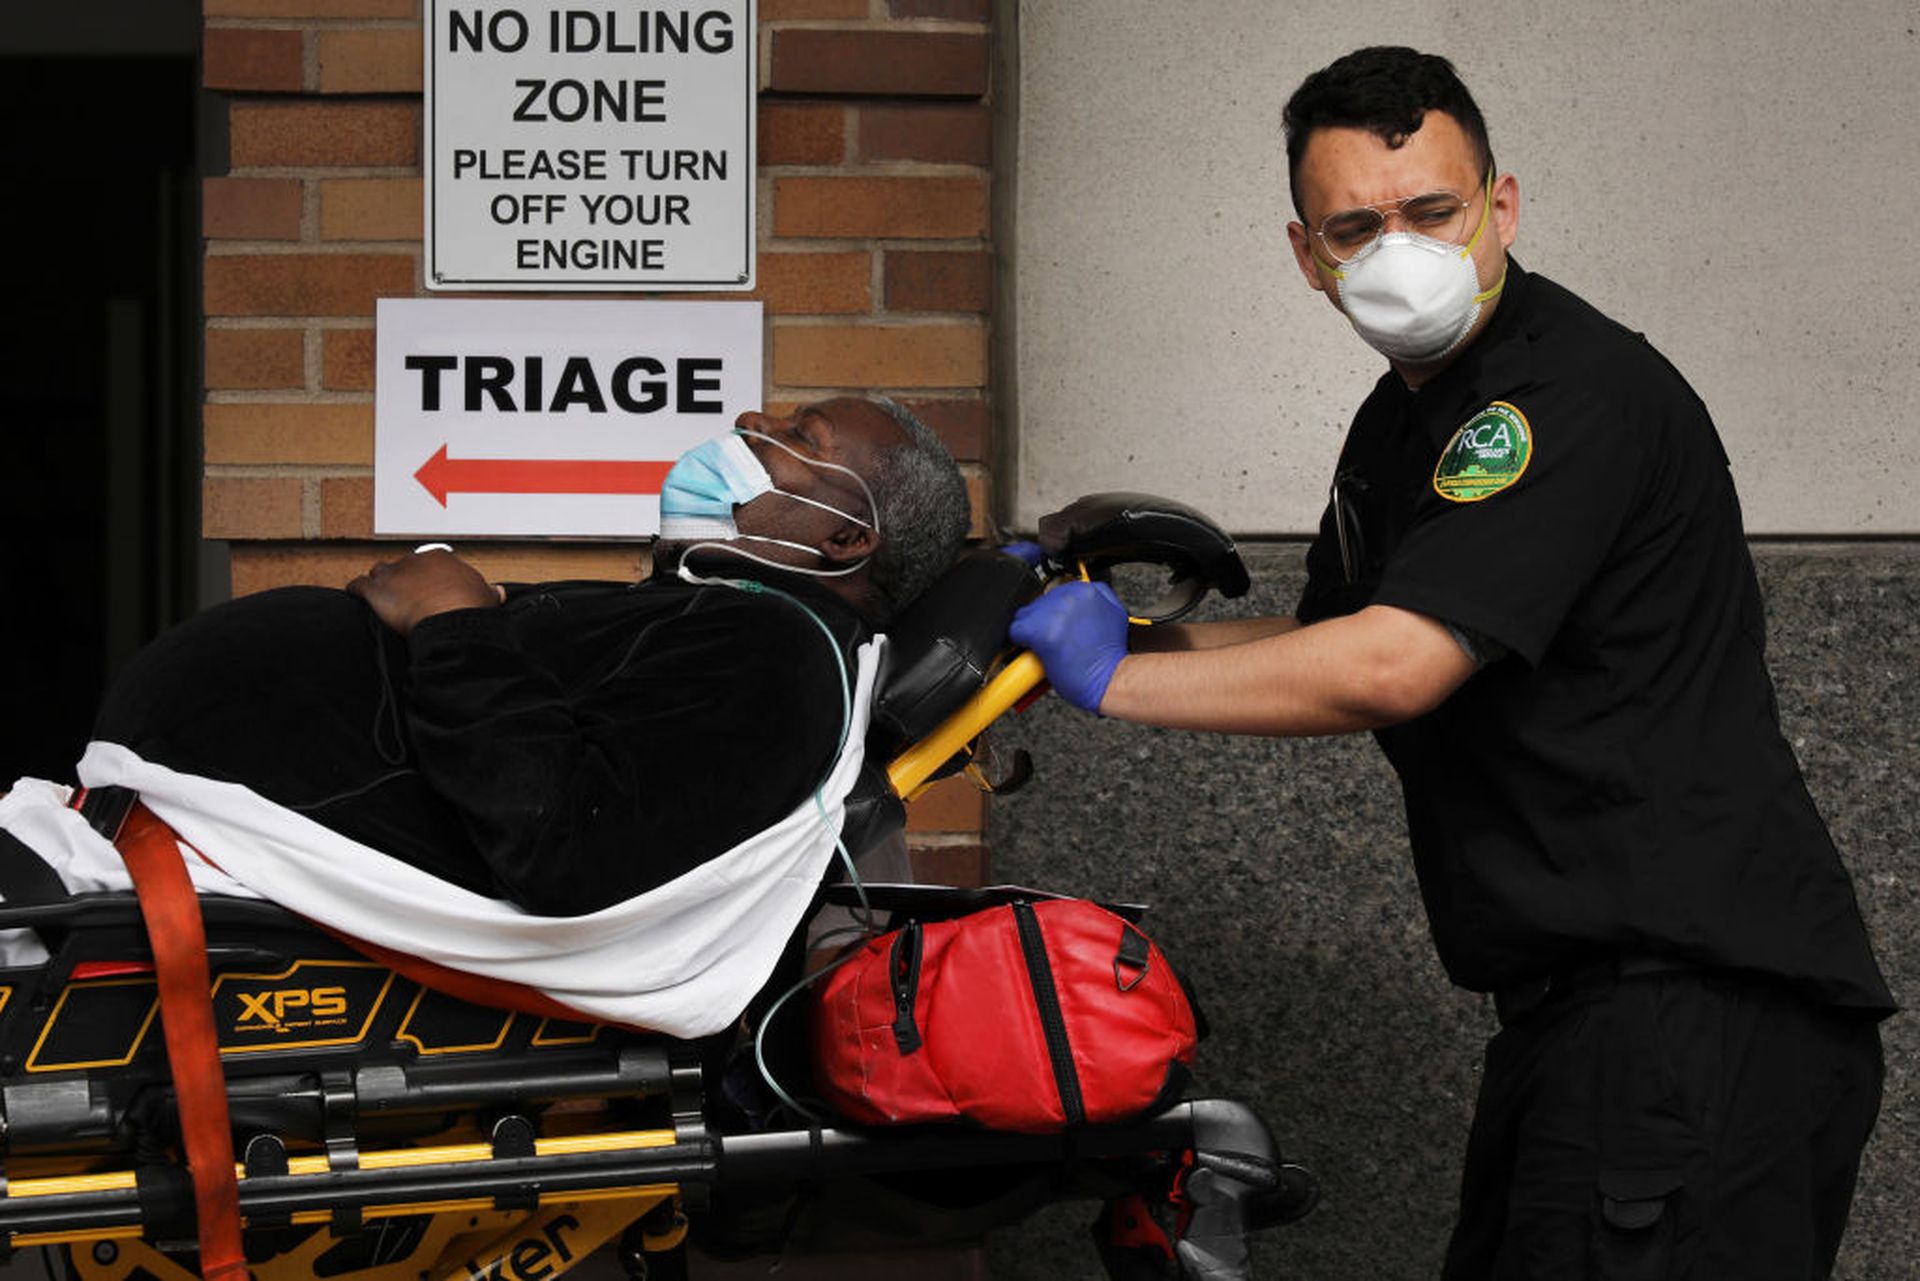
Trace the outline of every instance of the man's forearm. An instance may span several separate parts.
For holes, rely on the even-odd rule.
[[[1200,651],[1247,643],[1297,629],[1301,625],[1296,618],[1285,616],[1264,616],[1206,622],[1161,624],[1134,628],[1128,637],[1130,650],[1143,653]]]
[[[1160,726],[1219,732],[1296,736],[1322,735],[1369,730],[1411,719],[1436,706],[1476,669],[1443,625],[1420,614],[1374,606],[1358,614],[1195,652],[1141,652],[1131,654],[1117,666],[1100,705],[1102,715]]]

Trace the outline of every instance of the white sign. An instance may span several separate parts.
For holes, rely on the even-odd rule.
[[[745,290],[753,285],[755,232],[756,25],[754,0],[716,0],[691,7],[621,6],[567,7],[558,0],[516,0],[478,5],[429,0],[425,22],[426,285],[434,290]]]
[[[526,535],[636,537],[657,533],[659,484],[678,455],[703,439],[724,433],[741,412],[761,407],[762,309],[759,302],[546,301],[382,299],[377,303],[374,530],[381,535]]]

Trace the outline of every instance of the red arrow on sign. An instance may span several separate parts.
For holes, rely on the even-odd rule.
[[[506,459],[449,459],[444,443],[413,475],[443,508],[450,493],[562,494],[657,494],[673,462],[669,461]]]

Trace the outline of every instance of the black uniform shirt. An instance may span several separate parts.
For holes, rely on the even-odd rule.
[[[1504,652],[1431,713],[1377,735],[1402,781],[1417,872],[1440,957],[1455,982],[1492,991],[1605,952],[1647,954],[1780,976],[1824,1002],[1884,1011],[1893,1007],[1868,943],[1851,884],[1781,733],[1764,654],[1763,612],[1726,457],[1702,401],[1652,347],[1552,282],[1513,266],[1493,320],[1452,366],[1416,391],[1389,372],[1357,413],[1339,464],[1334,497],[1312,549],[1299,615],[1304,623],[1378,603],[1416,611],[1492,641]]]
[[[841,667],[826,633],[797,606],[770,593],[688,584],[664,575],[641,583],[553,583],[513,589],[502,607],[453,611],[424,619],[405,640],[383,626],[360,599],[326,588],[283,588],[220,605],[166,632],[131,661],[104,699],[95,733],[172,768],[240,783],[339,832],[458,884],[555,916],[591,912],[665,882],[786,816],[823,780],[840,741],[843,711]],[[869,631],[842,601],[807,580],[727,563],[721,572],[775,581],[830,627],[852,678],[851,650]]]

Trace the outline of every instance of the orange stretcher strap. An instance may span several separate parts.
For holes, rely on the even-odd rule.
[[[419,984],[469,1003],[568,1022],[605,1023],[606,1019],[574,1009],[536,989],[524,985],[465,972],[363,940],[351,934],[314,922],[316,927],[374,961]]]
[[[135,802],[114,840],[134,883],[154,958],[166,1047],[194,1195],[202,1276],[213,1281],[243,1281],[248,1276],[242,1244],[237,1182],[225,1083],[214,1027],[203,923],[198,902],[172,830],[142,805]]]

